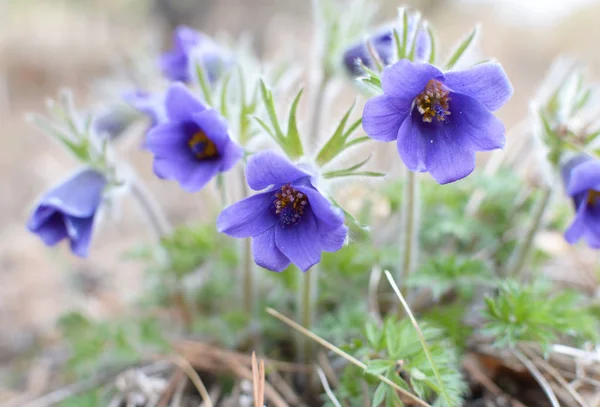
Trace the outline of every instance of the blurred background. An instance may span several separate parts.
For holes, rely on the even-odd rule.
[[[24,120],[27,112],[43,113],[45,99],[56,96],[60,87],[72,88],[78,106],[94,106],[102,101],[100,80],[123,70],[124,62],[148,48],[159,50],[169,46],[172,28],[182,22],[215,36],[225,32],[234,38],[243,33],[251,34],[257,54],[267,57],[283,50],[297,56],[299,64],[310,62],[311,20],[310,1],[271,0],[0,0],[0,131],[3,143],[0,151],[0,383],[9,383],[10,374],[19,356],[30,351],[40,338],[51,339],[55,319],[71,308],[85,309],[90,315],[104,317],[116,314],[132,299],[140,295],[141,265],[122,261],[124,251],[139,242],[151,239],[135,207],[125,202],[117,221],[109,221],[97,234],[90,259],[86,261],[75,260],[66,250],[51,251],[25,229],[26,219],[36,197],[46,188],[70,172],[74,163],[58,146]],[[600,2],[580,0],[417,0],[407,3],[420,9],[437,30],[441,42],[439,49],[447,50],[477,23],[482,23],[481,48],[486,56],[492,56],[502,62],[516,89],[514,97],[500,113],[509,129],[528,115],[528,102],[555,56],[566,53],[588,65],[591,79],[597,78],[600,67],[600,54],[597,50],[600,33]],[[152,177],[151,156],[130,145],[121,151],[139,170],[166,209],[168,215],[175,224],[195,219],[202,210],[197,196],[184,193],[173,183],[161,183]],[[399,1],[383,0],[377,20],[383,22],[395,18]],[[594,284],[593,274],[587,283],[584,276],[581,284]],[[8,387],[0,385],[0,392],[9,392]],[[569,251],[558,242],[558,251]],[[0,401],[11,395],[0,394]]]

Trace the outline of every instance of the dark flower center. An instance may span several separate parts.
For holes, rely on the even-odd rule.
[[[449,91],[445,90],[439,81],[431,79],[427,84],[423,92],[420,93],[415,99],[415,104],[417,109],[422,116],[424,122],[431,123],[435,117],[438,121],[444,121],[451,113],[449,110],[449,102],[451,99],[449,96]]]
[[[596,204],[600,198],[600,191],[593,190],[589,190],[588,193],[586,202],[588,206],[592,206]]]
[[[206,135],[203,130],[199,130],[188,140],[188,146],[196,158],[203,160],[217,157],[219,154],[217,150],[216,146]]]
[[[275,214],[279,217],[280,225],[284,228],[298,223],[309,203],[306,195],[298,191],[289,184],[285,184],[280,189],[281,192],[276,193],[274,203]]]

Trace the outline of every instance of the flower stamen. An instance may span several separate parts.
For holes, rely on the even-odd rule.
[[[587,200],[586,202],[588,206],[591,206],[596,204],[600,198],[600,191],[592,190],[591,189],[588,191]]]
[[[196,158],[203,160],[218,157],[218,152],[216,146],[206,135],[203,130],[199,130],[189,139],[188,144],[189,148]]]
[[[435,118],[439,121],[444,121],[451,113],[449,110],[449,102],[451,99],[449,96],[449,91],[445,90],[439,81],[431,79],[427,84],[423,92],[418,95],[415,99],[415,105],[420,114],[423,116],[423,121],[429,123]]]
[[[298,223],[304,213],[304,211],[308,204],[308,199],[306,195],[287,184],[286,184],[281,187],[281,192],[276,193],[274,203],[275,214],[279,217],[281,227],[286,227]]]

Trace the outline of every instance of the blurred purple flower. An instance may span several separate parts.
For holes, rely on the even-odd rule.
[[[394,61],[396,52],[396,46],[393,37],[393,27],[388,27],[368,37],[365,41],[355,44],[347,49],[343,56],[343,64],[351,75],[357,77],[364,74],[362,69],[360,63],[373,70],[376,68],[371,55],[367,46],[367,41],[379,57],[384,66],[388,66]],[[423,62],[429,58],[431,51],[431,39],[428,31],[421,25],[417,26],[418,22],[414,16],[409,20],[408,37],[411,42],[410,46],[414,45],[415,49],[414,57],[416,61]]]
[[[114,140],[122,134],[136,118],[135,112],[127,106],[122,106],[113,106],[106,109],[95,115],[93,126],[94,131],[98,134],[105,135]]]
[[[565,182],[568,195],[572,197],[576,212],[575,218],[565,233],[565,239],[571,244],[575,243],[583,237],[591,248],[600,249],[600,162],[589,157],[585,156],[578,156],[567,163],[563,168],[563,178]]]
[[[365,42],[371,43],[372,48],[377,54],[384,65],[390,64],[394,58],[395,46],[391,29],[386,29],[367,38],[367,40],[353,45],[346,50],[343,56],[343,62],[345,67],[352,76],[361,76],[364,72],[360,65],[361,61],[367,67],[371,69],[375,69],[375,65]]]
[[[154,126],[147,135],[145,145],[154,155],[154,172],[160,178],[177,180],[181,187],[189,192],[194,192],[199,190],[218,173],[228,171],[245,155],[243,149],[230,139],[226,122],[216,110],[205,107],[181,82],[170,85],[165,98],[165,105],[167,121]]]
[[[167,121],[167,117],[164,102],[164,97],[162,94],[146,92],[139,90],[133,92],[125,93],[123,96],[124,100],[134,108],[150,118],[152,127],[160,123],[163,123]]]
[[[167,78],[174,81],[190,82],[192,65],[193,60],[198,60],[202,65],[206,73],[209,82],[215,82],[218,78],[221,71],[231,62],[231,58],[226,54],[220,46],[209,37],[186,26],[180,26],[175,29],[172,49],[164,53],[160,58],[160,63],[161,69]]]
[[[381,79],[384,94],[371,99],[366,103],[363,114],[363,127],[368,136],[379,141],[395,141],[401,158],[410,171],[429,172],[438,183],[445,184],[464,178],[475,169],[475,152],[503,148],[505,141],[505,129],[503,123],[491,113],[506,103],[512,95],[513,89],[502,67],[496,63],[483,63],[463,71],[442,72],[432,65],[402,60],[384,69]]]
[[[283,271],[291,262],[304,272],[320,261],[322,251],[334,252],[340,249],[344,244],[348,230],[344,223],[344,216],[341,210],[334,207],[313,185],[310,174],[295,166],[286,159],[271,151],[265,151],[252,156],[248,161],[246,174],[247,182],[251,189],[258,191],[266,190],[227,207],[219,216],[217,220],[218,231],[233,237],[242,238],[252,237],[252,250],[255,263],[262,267],[277,272]]]
[[[83,169],[50,190],[40,199],[27,223],[27,228],[32,232],[38,235],[46,245],[51,246],[66,238],[70,240],[71,251],[76,255],[82,257],[87,257],[93,229],[94,218],[102,200],[102,194],[107,181],[101,173],[91,169]]]

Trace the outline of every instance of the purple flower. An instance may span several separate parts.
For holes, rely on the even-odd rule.
[[[363,75],[364,73],[360,65],[361,61],[367,67],[374,70],[376,68],[366,43],[369,42],[375,52],[376,52],[384,66],[388,66],[394,61],[396,52],[396,46],[393,37],[393,29],[390,27],[381,30],[369,37],[365,41],[355,44],[347,49],[343,56],[343,64],[351,75],[357,77]],[[415,16],[409,19],[408,37],[411,42],[410,47],[414,44],[415,50],[414,56],[416,61],[424,61],[429,58],[431,51],[431,39],[427,30],[420,24],[417,28]]]
[[[579,156],[567,163],[563,170],[563,175],[566,185],[567,193],[572,197],[576,211],[575,218],[565,233],[565,239],[571,244],[576,243],[579,239],[584,238],[590,247],[600,249],[600,162],[585,156]]]
[[[322,251],[336,252],[344,245],[348,230],[344,223],[344,216],[341,210],[333,206],[313,185],[310,174],[292,164],[281,156],[271,151],[265,151],[252,156],[248,162],[246,176],[249,187],[256,191],[264,191],[227,207],[217,218],[217,227],[219,231],[233,237],[242,238],[252,237],[252,251],[255,262],[261,267],[279,272],[285,269],[291,262],[304,272],[320,261]]]
[[[134,108],[150,118],[152,127],[160,123],[163,123],[167,121],[167,117],[164,104],[164,96],[160,94],[147,92],[139,90],[138,91],[130,92],[123,95],[124,100]]]
[[[445,184],[464,178],[475,169],[475,151],[486,151],[504,147],[505,141],[505,129],[503,123],[491,113],[506,103],[513,93],[513,89],[502,67],[496,63],[483,63],[463,71],[442,72],[432,65],[402,60],[384,69],[381,79],[383,95],[372,98],[366,103],[363,114],[363,127],[368,136],[380,141],[395,141],[401,158],[410,171],[429,172],[438,183]]]
[[[360,65],[361,61],[367,68],[375,69],[375,65],[368,49],[365,41],[355,44],[347,49],[343,56],[343,62],[345,67],[352,76],[360,76],[364,73]],[[386,29],[368,38],[367,40],[380,58],[384,65],[388,65],[392,62],[395,51],[395,46],[391,29]]]
[[[161,70],[168,79],[175,81],[189,82],[191,79],[191,64],[194,60],[198,60],[202,65],[205,70],[209,82],[217,81],[220,71],[232,61],[223,51],[211,38],[186,26],[180,26],[175,29],[174,35],[173,48],[161,56],[160,61]]]
[[[135,112],[127,106],[122,106],[112,106],[96,115],[94,119],[93,126],[94,131],[98,134],[106,136],[113,140],[118,138],[130,125],[136,118]]]
[[[46,245],[53,246],[63,239],[68,238],[72,252],[81,257],[87,257],[93,229],[94,218],[102,200],[102,194],[107,181],[101,173],[91,169],[83,169],[53,188],[44,195],[37,204],[33,213],[26,224],[28,229],[39,236]]]
[[[147,135],[145,145],[154,155],[154,172],[160,178],[177,180],[183,189],[190,192],[198,191],[211,179],[218,173],[227,171],[233,167],[244,154],[243,149],[230,139],[226,123],[220,114],[215,110],[204,106],[182,83],[177,83],[170,86],[165,97],[166,121],[153,127]]]

